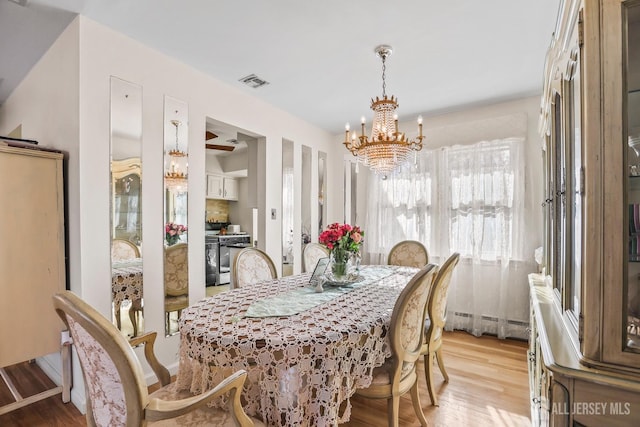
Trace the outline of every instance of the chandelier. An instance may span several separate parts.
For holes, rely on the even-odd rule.
[[[178,129],[181,123],[179,120],[171,120],[171,123],[175,126],[176,132],[176,142],[175,149],[171,149],[168,153],[170,162],[169,167],[165,172],[164,177],[166,186],[170,188],[181,189],[186,186],[188,176],[187,175],[187,163],[186,165],[187,152],[179,150]]]
[[[399,105],[395,96],[387,97],[385,76],[386,68],[386,58],[392,54],[392,47],[384,44],[375,48],[375,52],[382,60],[382,98],[377,97],[371,100],[371,108],[374,112],[372,128],[370,137],[366,136],[365,129],[366,120],[362,116],[361,123],[361,134],[357,135],[356,131],[350,131],[349,123],[346,124],[344,145],[357,159],[376,173],[385,176],[390,173],[396,168],[408,160],[409,156],[412,151],[416,152],[422,149],[424,137],[422,133],[422,116],[417,117],[419,136],[414,139],[408,139],[404,132],[400,132],[398,128],[398,116],[395,112]]]

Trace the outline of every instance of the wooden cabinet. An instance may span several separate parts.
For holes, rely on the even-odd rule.
[[[238,184],[236,179],[219,175],[207,175],[207,198],[238,201]]]
[[[0,367],[6,366],[59,351],[61,347],[61,335],[64,325],[53,309],[51,296],[66,287],[65,270],[63,167],[63,154],[3,146],[0,141],[0,199],[2,207],[0,211],[0,223],[4,225],[2,243],[0,247],[0,269],[2,276],[0,283],[0,338],[3,343],[0,347]]]
[[[539,425],[640,425],[640,320],[640,263],[636,262],[640,240],[640,213],[634,214],[640,201],[636,175],[640,173],[640,158],[633,148],[637,137],[640,142],[640,100],[633,95],[640,89],[640,0],[563,0],[546,60],[540,126],[544,138],[545,180],[544,217],[545,276],[531,276],[532,314],[530,361],[532,416]]]

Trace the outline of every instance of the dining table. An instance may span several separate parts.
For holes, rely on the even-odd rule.
[[[112,300],[115,308],[119,309],[124,300],[135,301],[140,300],[143,295],[143,279],[142,258],[133,258],[133,259],[114,261],[112,265]]]
[[[214,387],[233,372],[242,369],[249,373],[242,394],[243,407],[248,414],[260,418],[269,426],[334,426],[349,420],[351,409],[350,398],[358,388],[366,388],[371,384],[374,368],[382,365],[391,354],[387,335],[394,305],[403,288],[419,270],[410,266],[361,266],[357,282],[353,283],[338,283],[326,282],[320,287],[310,283],[310,272],[266,281],[226,291],[199,301],[183,310],[179,323],[180,336],[179,365],[175,387],[198,394]],[[221,407],[226,403],[223,397],[211,403]]]

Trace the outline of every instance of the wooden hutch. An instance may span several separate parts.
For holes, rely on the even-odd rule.
[[[640,0],[561,0],[557,24],[546,59],[540,123],[540,131],[544,138],[544,176],[545,183],[544,274],[530,276],[531,300],[531,330],[529,365],[533,425],[572,426],[640,426],[640,261],[640,78]]]

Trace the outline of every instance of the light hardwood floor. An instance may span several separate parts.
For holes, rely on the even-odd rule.
[[[486,336],[477,338],[463,332],[445,333],[443,349],[445,364],[450,377],[449,383],[444,383],[439,371],[435,369],[435,385],[440,401],[440,407],[431,406],[426,389],[422,364],[419,368],[420,394],[425,414],[430,426],[462,427],[467,426],[530,426],[526,354],[527,344],[521,341],[501,340]],[[87,425],[84,418],[72,404],[62,404],[58,395],[0,417],[0,426],[32,427],[41,426],[73,427]],[[355,396],[352,400],[353,407],[350,421],[340,426],[359,427],[383,427],[387,425],[386,402],[369,400]],[[21,364],[8,369],[26,397],[54,385],[33,365]],[[414,414],[408,393],[402,400],[400,408],[400,426],[420,426]],[[0,405],[12,402],[11,397],[6,387],[0,384]]]

